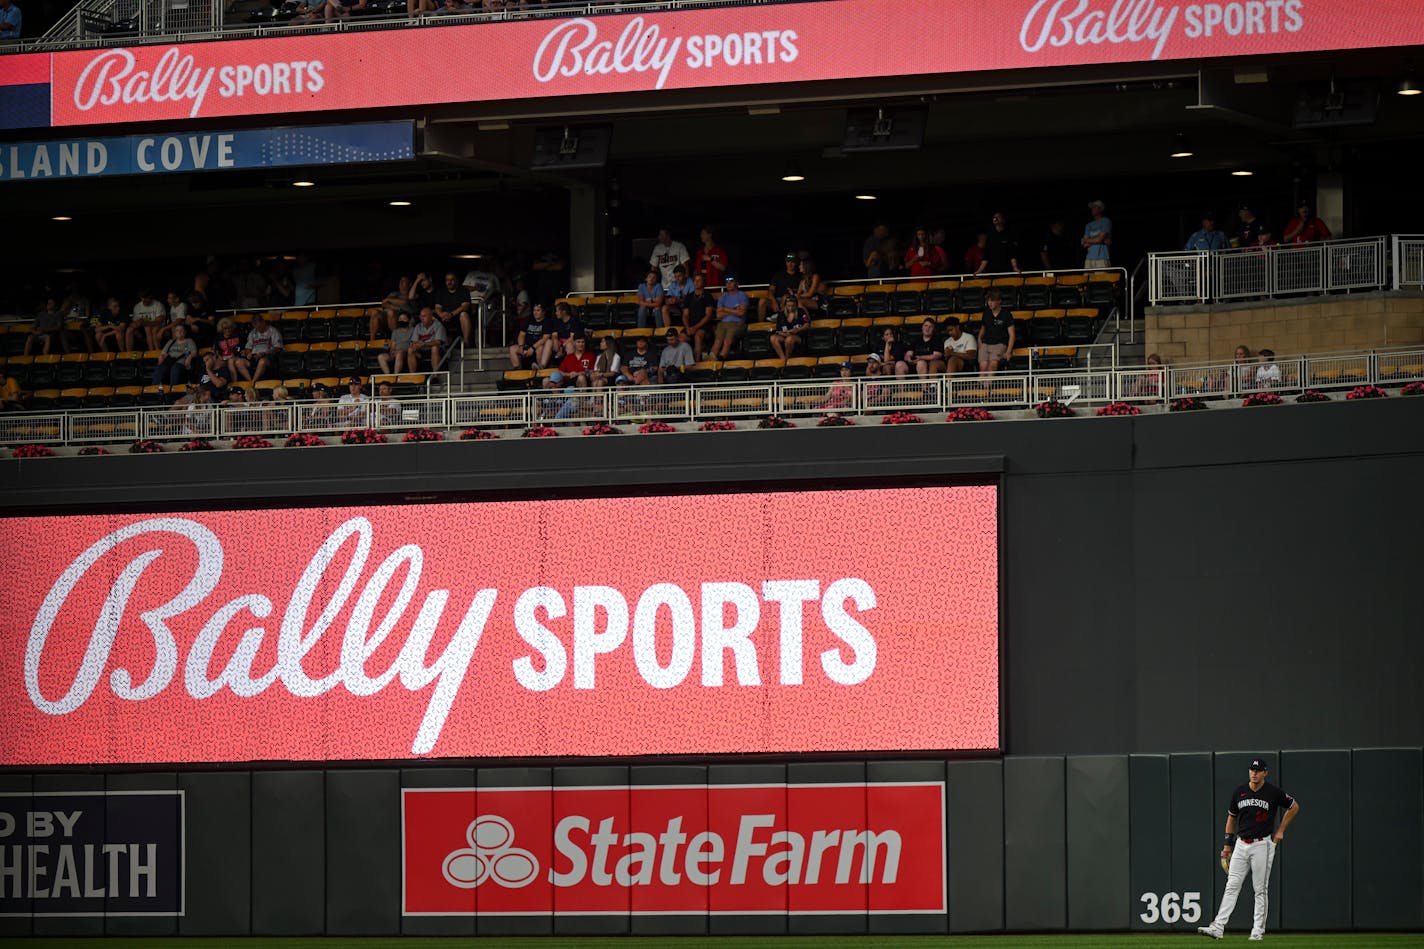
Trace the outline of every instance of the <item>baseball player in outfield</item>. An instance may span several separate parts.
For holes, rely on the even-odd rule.
[[[1248,782],[1232,790],[1229,801],[1221,859],[1225,867],[1229,859],[1227,884],[1217,914],[1211,925],[1197,928],[1198,933],[1222,940],[1225,927],[1235,907],[1246,873],[1250,869],[1255,895],[1251,941],[1263,941],[1267,913],[1269,876],[1276,848],[1281,842],[1287,828],[1299,813],[1299,803],[1280,788],[1266,781],[1268,770],[1265,759],[1257,757],[1249,763]],[[1277,810],[1285,811],[1279,827],[1274,826]]]

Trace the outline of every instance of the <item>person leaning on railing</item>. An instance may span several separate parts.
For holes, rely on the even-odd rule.
[[[1330,239],[1332,235],[1330,230],[1320,218],[1314,215],[1308,201],[1302,201],[1298,204],[1296,214],[1282,235],[1282,242],[1288,244],[1299,244]]]
[[[1185,251],[1214,251],[1226,249],[1228,245],[1228,239],[1224,232],[1217,230],[1215,214],[1209,212],[1203,215],[1200,229],[1192,234],[1187,240],[1184,246]]]

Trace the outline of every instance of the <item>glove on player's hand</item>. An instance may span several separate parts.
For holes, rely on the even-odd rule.
[[[1220,863],[1221,867],[1224,872],[1229,872],[1230,859],[1229,855],[1223,853],[1220,858]]]

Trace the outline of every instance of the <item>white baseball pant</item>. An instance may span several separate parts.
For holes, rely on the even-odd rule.
[[[1267,836],[1249,843],[1238,840],[1232,853],[1225,890],[1216,916],[1212,924],[1213,929],[1224,931],[1238,899],[1248,868],[1251,873],[1255,896],[1251,934],[1256,937],[1264,934],[1267,915],[1269,878],[1276,848],[1275,842]]]

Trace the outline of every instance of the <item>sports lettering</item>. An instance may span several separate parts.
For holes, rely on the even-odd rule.
[[[218,93],[222,98],[242,97],[250,91],[258,96],[318,93],[324,87],[323,64],[320,60],[232,65],[202,68],[195,66],[194,55],[181,53],[179,47],[171,47],[161,53],[151,69],[139,69],[133,52],[126,49],[112,49],[94,56],[80,73],[74,86],[72,98],[76,110],[88,113],[97,105],[106,106],[186,101],[192,103],[187,116],[196,118],[201,112],[215,74],[219,80]]]

